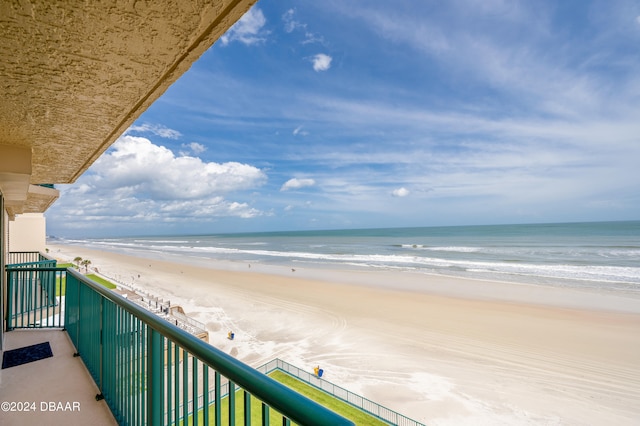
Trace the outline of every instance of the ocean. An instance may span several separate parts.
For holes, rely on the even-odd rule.
[[[51,241],[138,256],[200,262],[243,264],[283,265],[294,268],[313,268],[402,271],[541,285],[587,288],[640,295],[640,221],[616,222],[428,227],[219,234],[81,239],[55,239]]]

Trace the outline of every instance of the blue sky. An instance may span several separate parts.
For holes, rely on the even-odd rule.
[[[74,185],[60,185],[61,197],[47,212],[48,234],[59,236],[95,236],[488,224],[640,219],[640,1],[356,1],[261,0],[181,77]]]

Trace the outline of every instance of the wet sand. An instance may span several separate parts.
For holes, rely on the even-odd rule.
[[[276,357],[312,372],[318,364],[325,372],[325,379],[423,423],[450,425],[549,424],[632,425],[640,422],[640,301],[629,297],[572,290],[403,273],[309,270],[182,260],[178,262],[129,256],[71,246],[49,245],[51,255],[67,260],[79,256],[86,258],[103,273],[183,306],[186,313],[207,325],[211,344],[256,367]],[[228,330],[236,333],[233,342],[227,339]]]

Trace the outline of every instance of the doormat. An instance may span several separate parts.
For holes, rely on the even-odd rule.
[[[49,342],[45,342],[37,344],[7,351],[3,353],[2,369],[4,369],[32,362],[47,358],[53,356]]]

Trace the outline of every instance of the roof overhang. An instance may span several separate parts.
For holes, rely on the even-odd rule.
[[[30,152],[30,171],[11,172],[0,162],[0,186],[9,207],[16,211],[47,208],[54,200],[44,201],[45,195],[34,185],[72,183],[203,53],[247,11],[256,0],[199,1],[181,0],[150,2],[106,2],[32,0],[20,2],[1,2],[0,10],[0,149],[22,149]]]
[[[12,199],[5,200],[5,205],[10,220],[13,220],[17,214],[30,213],[43,213],[58,199],[60,194],[58,190],[40,185],[28,185],[28,189],[26,194],[26,198],[21,202],[17,202]]]

